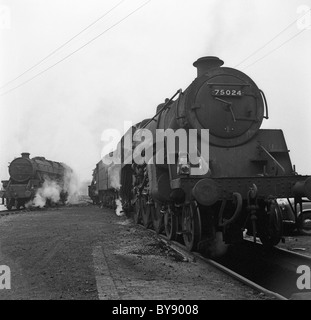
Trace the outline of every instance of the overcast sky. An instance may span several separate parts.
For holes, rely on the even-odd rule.
[[[138,122],[154,115],[156,106],[175,93],[178,88],[186,89],[196,76],[196,70],[191,64],[201,56],[212,55],[220,57],[228,67],[237,67],[249,75],[266,94],[269,106],[270,119],[264,122],[263,127],[283,129],[292,161],[300,174],[311,174],[311,60],[311,28],[295,36],[301,29],[294,21],[303,15],[297,11],[302,4],[311,7],[311,0],[153,0],[127,18],[123,19],[148,0],[124,0],[118,7],[47,60],[15,81],[0,89],[0,95],[16,87],[21,86],[0,97],[0,179],[8,178],[7,164],[23,152],[30,152],[32,156],[43,156],[48,159],[66,163],[77,171],[81,180],[90,179],[92,170],[100,158],[102,148],[101,135],[105,129],[112,128],[122,130],[124,121]],[[1,44],[0,86],[20,75],[117,5],[122,0],[1,0],[0,5]],[[23,83],[82,47],[82,49],[27,83]],[[243,60],[285,29],[283,33],[249,59],[240,64]],[[86,45],[91,40],[99,35],[103,35]],[[267,54],[280,46],[274,53]],[[308,22],[308,15],[303,19]]]

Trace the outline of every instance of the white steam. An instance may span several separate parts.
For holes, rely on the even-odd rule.
[[[38,189],[34,198],[34,199],[26,204],[26,207],[38,207],[43,208],[47,203],[48,200],[52,203],[56,203],[60,201],[62,197],[62,193],[67,193],[66,204],[77,204],[79,200],[80,192],[80,183],[78,178],[76,174],[70,168],[65,166],[66,168],[63,181],[60,183],[46,179],[43,184],[41,188]]]
[[[216,235],[214,240],[209,249],[210,251],[211,257],[216,258],[216,257],[220,257],[222,256],[227,252],[228,246],[223,240],[223,237],[222,232],[216,232]]]
[[[117,206],[116,211],[117,216],[123,216],[124,214],[124,213],[121,200],[120,199],[116,199],[115,201]]]
[[[54,181],[50,181],[46,180],[43,184],[41,188],[38,189],[32,204],[32,206],[41,208],[45,206],[47,201],[48,200],[49,200],[54,203],[57,203],[60,199],[61,187]]]
[[[121,165],[116,164],[112,164],[108,169],[109,184],[110,184],[109,188],[113,188],[117,190],[119,193],[119,191],[121,187]],[[121,198],[115,200],[116,206],[116,211],[117,216],[123,216],[124,212],[123,210]]]
[[[120,178],[121,169],[121,165],[116,164],[112,164],[108,169],[108,174],[110,186],[111,187],[119,191],[121,187]]]
[[[68,197],[66,203],[71,204],[77,204],[79,200],[80,194],[80,189],[81,191],[80,185],[81,185],[77,175],[75,173],[72,169],[68,168],[67,168],[65,172],[64,185],[64,191],[68,193]]]

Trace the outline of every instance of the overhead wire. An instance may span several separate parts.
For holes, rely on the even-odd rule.
[[[0,96],[3,96],[17,89],[31,81],[52,68],[70,57],[94,41],[103,35],[110,30],[118,25],[152,1],[153,0],[149,0],[144,3],[114,24],[110,27],[106,29],[98,35],[90,40],[86,43],[60,60],[55,63],[27,80],[9,90],[4,92]],[[81,31],[62,45],[56,49],[47,56],[30,68],[14,79],[8,82],[1,87],[0,88],[1,89],[6,86],[10,83],[16,80],[29,71],[33,69],[47,59],[85,31],[100,20],[105,16],[124,2],[126,0],[122,0],[115,6],[103,15]],[[256,50],[248,56],[235,66],[235,68],[237,67],[268,45],[283,33],[287,30],[295,23],[300,19],[311,11],[311,8],[301,17],[297,19],[290,24],[271,39],[265,44]],[[302,30],[284,42],[280,45],[269,52],[249,65],[242,69],[246,69],[250,67],[260,61],[280,48],[307,29],[302,29]]]
[[[128,14],[124,17],[108,28],[106,29],[98,35],[90,40],[86,43],[60,60],[55,63],[27,80],[16,86],[0,94],[0,96],[4,96],[26,84],[41,75],[57,65],[66,60],[73,55],[94,41],[115,27],[120,24],[145,6],[153,0],[149,0],[144,3]]]
[[[57,52],[75,39],[84,32],[101,20],[118,7],[124,2],[127,0],[122,0],[113,7],[102,15],[97,19],[68,40],[60,46],[58,47],[38,62],[13,79],[0,86],[0,90],[15,81],[20,78],[27,73],[32,70],[36,67],[41,64]]]
[[[301,30],[290,38],[281,44],[277,47],[270,51],[266,54],[260,58],[256,60],[252,63],[243,68],[243,70],[247,69],[263,59],[282,47],[290,41],[295,38],[299,35],[304,31],[307,29],[303,29]]]
[[[236,68],[260,51],[266,47],[282,34],[295,24],[303,17],[308,14],[311,10],[310,8],[305,14],[295,20],[277,34],[271,39],[262,46],[253,52],[236,65],[235,66],[234,68]],[[302,29],[298,34],[291,38],[294,38],[303,31],[306,29]],[[257,60],[259,61],[264,58],[261,58]],[[286,43],[291,40],[290,38]],[[284,45],[279,46],[280,47]],[[269,54],[265,55],[266,56]],[[276,48],[275,50],[277,50]]]

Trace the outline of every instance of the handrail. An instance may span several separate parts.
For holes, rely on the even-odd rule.
[[[143,129],[144,128],[153,121],[154,121],[157,116],[162,113],[173,100],[178,94],[182,93],[182,89],[179,89],[163,106],[156,114],[153,118],[149,119],[140,129]]]
[[[266,112],[266,116],[264,116],[265,119],[269,119],[268,111],[268,107],[267,100],[264,93],[260,88],[259,90],[261,95],[264,101],[264,104]]]

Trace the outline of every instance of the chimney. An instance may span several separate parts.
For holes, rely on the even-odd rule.
[[[22,153],[21,154],[22,158],[24,158],[29,159],[30,153],[24,152]]]
[[[209,71],[210,69],[222,66],[224,63],[222,60],[217,57],[211,56],[206,56],[208,57],[204,57],[200,58],[192,64],[197,68],[197,76],[199,77],[203,75]]]

